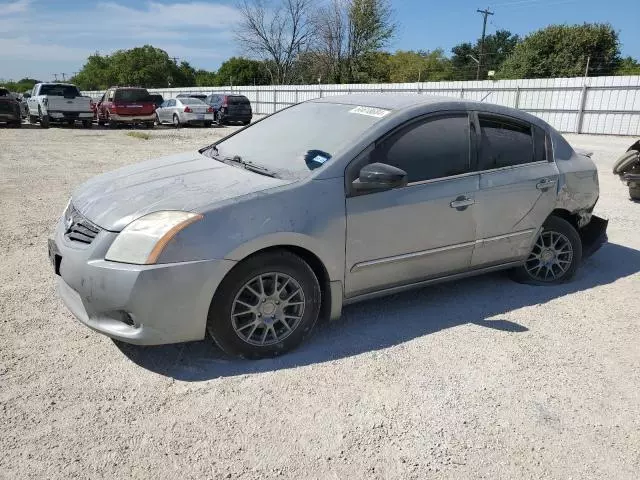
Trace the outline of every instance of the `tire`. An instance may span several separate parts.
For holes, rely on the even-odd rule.
[[[639,201],[640,199],[640,186],[635,187],[629,186],[629,194],[631,199],[634,200]]]
[[[13,128],[20,128],[22,127],[22,123],[20,119],[19,121],[12,123],[11,126]]]
[[[628,151],[621,156],[615,163],[613,169],[613,174],[620,175],[626,172],[626,170],[633,166],[636,163],[640,163],[640,153],[636,151]]]
[[[181,123],[178,115],[176,114],[174,114],[172,120],[173,125],[175,128],[179,128],[181,127]]]
[[[92,128],[93,124],[94,123],[90,120],[83,120],[82,123],[82,127],[86,129],[88,129]]]
[[[145,128],[148,129],[152,129],[154,128],[155,122],[145,122],[144,125]]]
[[[243,120],[242,125],[246,126],[250,124],[251,123],[250,119],[249,121],[244,121]]]
[[[523,265],[512,270],[512,278],[521,283],[536,285],[557,285],[568,281],[573,277],[579,266],[582,258],[582,241],[577,231],[568,221],[556,216],[550,216],[545,222],[527,261]],[[556,249],[550,248],[553,241]],[[548,263],[543,264],[545,258]]]
[[[28,115],[28,120],[30,124],[36,124],[38,121],[38,116]]]
[[[212,126],[212,122],[208,121],[206,122],[204,122],[205,129],[206,128],[210,128]]]
[[[98,116],[97,124],[100,126],[104,126],[105,125],[105,121],[100,119]]]
[[[156,112],[156,117],[154,122],[154,126],[160,126],[162,124],[157,113]]]
[[[111,129],[117,129],[119,126],[117,121],[111,119],[110,115],[107,115],[106,121],[107,119],[108,127]]]
[[[207,331],[219,348],[229,355],[250,359],[268,358],[283,354],[298,346],[312,331],[317,321],[321,305],[321,292],[319,283],[313,271],[306,262],[294,254],[284,251],[277,251],[257,255],[238,264],[225,278],[215,294],[210,307],[207,322]],[[247,286],[251,287],[255,293],[264,293],[262,300],[251,292]],[[282,306],[288,295],[292,305]],[[274,284],[283,289],[279,293],[274,290]],[[259,290],[260,281],[262,281],[263,289]]]
[[[41,128],[46,129],[48,129],[50,125],[50,120],[48,115],[43,115],[41,110],[40,108],[38,109],[39,115],[39,120]]]

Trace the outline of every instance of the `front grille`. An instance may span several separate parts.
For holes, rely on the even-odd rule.
[[[99,227],[95,225],[85,218],[70,204],[64,215],[65,229],[65,237],[69,240],[87,244],[91,244],[100,231]]]

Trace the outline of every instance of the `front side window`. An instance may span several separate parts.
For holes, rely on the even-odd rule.
[[[525,164],[534,161],[534,145],[531,126],[498,117],[485,116],[479,115],[481,135],[481,140],[479,154],[479,170],[487,170]]]
[[[371,156],[371,163],[378,162],[395,166],[405,171],[408,175],[408,183],[437,179],[466,173],[470,171],[469,141],[469,120],[466,114],[432,118],[409,126],[379,142]]]

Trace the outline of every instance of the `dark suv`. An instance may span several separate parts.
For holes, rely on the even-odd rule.
[[[153,128],[155,121],[155,104],[149,93],[145,88],[131,87],[111,87],[104,94],[97,106],[97,120],[99,125],[103,125],[107,122],[111,128],[116,128],[122,124],[142,124],[149,128]]]
[[[5,123],[9,126],[12,126],[17,128],[21,127],[21,108],[19,103],[9,91],[5,88],[0,87],[0,122]]]
[[[211,94],[204,101],[214,109],[214,120],[221,124],[235,122],[239,122],[247,126],[251,121],[252,117],[252,110],[250,102],[248,98],[242,95],[216,94]]]

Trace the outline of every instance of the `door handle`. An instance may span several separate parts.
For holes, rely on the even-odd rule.
[[[548,189],[556,185],[557,181],[552,179],[543,179],[536,184],[536,188],[543,191]]]
[[[472,198],[467,197],[463,196],[459,196],[455,201],[450,202],[450,207],[462,210],[466,209],[469,206],[475,204],[475,200]]]

